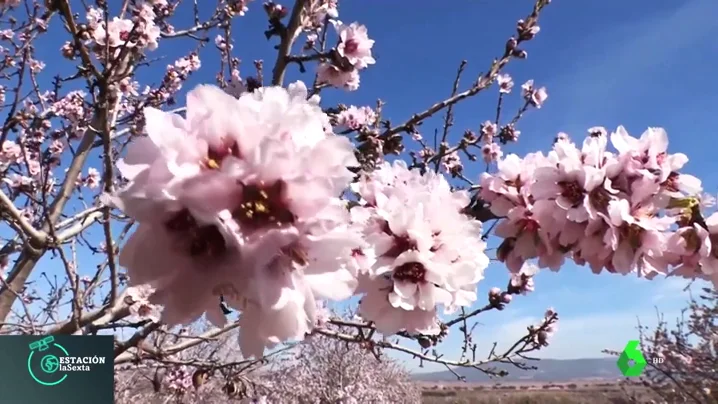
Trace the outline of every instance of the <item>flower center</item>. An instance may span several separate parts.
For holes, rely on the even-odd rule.
[[[665,152],[661,152],[656,155],[656,163],[659,165],[663,165],[666,159],[667,155]],[[640,159],[641,163],[646,164],[648,164],[650,160],[650,156],[648,151],[645,151],[641,157]]]
[[[682,237],[686,243],[686,249],[693,253],[697,252],[701,244],[701,240],[695,229],[690,229],[683,232]],[[710,244],[713,245],[713,243]]]
[[[120,31],[119,38],[123,41],[128,41],[130,36],[130,32],[128,31],[122,31],[121,33]]]
[[[540,227],[540,226],[537,221],[529,217],[521,219],[518,222],[520,228],[525,232],[534,233],[538,231]]]
[[[351,54],[355,53],[358,49],[358,45],[359,45],[357,41],[353,39],[349,39],[345,44],[344,48],[345,54]]]
[[[138,310],[137,314],[142,317],[148,317],[152,312],[152,308],[146,304],[142,304],[138,309]]]
[[[679,174],[675,172],[671,172],[665,182],[661,185],[665,187],[665,189],[671,192],[677,192],[679,191],[678,184]]]
[[[242,193],[242,198],[238,207],[233,212],[233,218],[242,225],[253,230],[269,226],[280,226],[294,223],[296,217],[288,208],[285,201],[285,190],[286,186],[284,182],[280,180],[267,187],[264,183],[249,185],[244,185]]]
[[[232,156],[240,158],[240,153],[238,145],[235,141],[230,144],[224,144],[217,148],[209,147],[207,153],[207,157],[203,164],[205,168],[214,170],[219,169],[223,160],[228,156]]]
[[[621,229],[621,234],[624,239],[628,241],[631,247],[634,251],[638,249],[641,245],[642,236],[645,230],[641,227],[635,224],[624,225]]]
[[[610,200],[610,196],[606,190],[601,187],[596,187],[589,195],[589,200],[594,208],[599,211],[603,213],[607,213]]]
[[[409,262],[411,263],[406,263],[394,269],[392,277],[395,281],[415,283],[425,283],[426,269],[422,264],[415,262]]]
[[[393,233],[390,228],[388,222],[384,222],[383,227],[383,232],[393,237],[393,243],[389,250],[384,253],[383,256],[392,258],[396,258],[404,252],[418,248],[417,247],[416,242],[407,235],[400,236]]]
[[[218,257],[227,251],[227,246],[224,237],[216,226],[212,225],[201,225],[193,218],[188,210],[184,209],[176,213],[172,218],[165,222],[165,226],[167,230],[179,236],[181,241],[181,249],[190,256],[195,258],[206,257]]]
[[[573,207],[580,205],[583,201],[584,195],[584,191],[582,187],[575,181],[561,181],[557,183],[561,189],[561,195],[565,198],[571,203]]]

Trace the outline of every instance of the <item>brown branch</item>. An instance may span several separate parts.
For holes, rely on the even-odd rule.
[[[296,0],[289,21],[286,26],[281,35],[281,40],[278,51],[277,57],[273,71],[272,84],[276,86],[283,85],[284,78],[289,61],[292,46],[300,32],[301,28],[301,15],[305,6],[306,0]]]

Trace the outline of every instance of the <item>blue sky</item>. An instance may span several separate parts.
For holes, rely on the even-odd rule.
[[[684,152],[692,159],[686,170],[703,178],[706,191],[717,194],[713,149],[701,143],[716,136],[710,110],[716,110],[718,83],[714,80],[718,27],[713,22],[718,6],[713,0],[633,1],[604,0],[600,2],[556,0],[546,9],[540,20],[541,32],[527,47],[528,60],[511,62],[506,71],[513,76],[518,86],[529,78],[548,87],[549,99],[541,111],[531,111],[520,124],[521,142],[504,151],[520,154],[549,148],[556,133],[563,130],[580,140],[588,127],[599,125],[612,129],[622,123],[636,137],[648,126],[664,126],[670,135],[672,152]],[[456,0],[442,7],[433,2],[344,1],[340,6],[340,18],[345,22],[358,21],[366,25],[376,43],[374,53],[378,64],[362,72],[360,89],[352,94],[332,89],[324,94],[325,105],[338,102],[357,105],[374,105],[377,97],[385,101],[385,116],[397,123],[449,95],[456,68],[463,58],[468,61],[462,89],[488,67],[492,58],[500,55],[508,35],[513,34],[516,20],[527,15],[534,3],[530,0]],[[487,350],[493,341],[512,342],[551,305],[556,308],[562,319],[553,345],[538,356],[557,358],[598,357],[603,349],[619,349],[637,335],[636,322],[655,323],[656,306],[669,317],[675,317],[687,298],[684,281],[659,279],[649,282],[631,276],[593,275],[588,269],[568,264],[558,273],[543,272],[537,276],[535,294],[516,298],[505,311],[483,315],[475,335]],[[252,3],[248,15],[235,23],[235,52],[243,61],[243,76],[253,75],[252,60],[264,59],[268,75],[274,59],[272,47],[262,36],[266,25],[259,2]],[[455,137],[494,116],[496,88],[456,107]],[[508,277],[502,265],[492,265],[478,291],[483,297],[492,286],[504,286]],[[165,65],[192,47],[189,42],[165,41],[155,56],[169,55],[158,64]],[[193,77],[192,83],[212,82],[217,66],[205,56],[203,69]],[[59,41],[37,49],[47,62],[56,58]],[[441,349],[449,354],[458,350],[459,338],[454,334]],[[94,268],[95,258],[81,255],[82,271],[89,274]],[[163,71],[139,71],[138,77],[156,82]],[[312,74],[300,75],[294,65],[287,79],[312,81]],[[438,120],[430,120],[421,128],[427,136],[441,126]],[[517,93],[509,101],[510,111],[518,106]],[[469,178],[477,178],[480,172],[478,167],[467,172]],[[48,270],[56,265],[46,260],[40,265]]]

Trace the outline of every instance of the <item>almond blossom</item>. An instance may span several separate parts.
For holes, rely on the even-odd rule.
[[[480,195],[490,206],[492,212],[501,218],[495,233],[504,239],[496,256],[515,272],[529,259],[538,258],[539,267],[558,270],[566,257],[580,264],[588,264],[595,273],[605,270],[623,274],[634,272],[649,279],[659,274],[712,279],[713,273],[710,262],[712,247],[708,219],[703,223],[696,208],[702,188],[697,178],[678,172],[688,160],[683,154],[667,154],[667,135],[662,128],[650,128],[638,139],[630,136],[622,126],[610,135],[602,128],[592,128],[580,149],[566,136],[564,140],[556,142],[548,155],[532,153],[523,159],[511,154],[499,161],[497,174],[482,174]],[[607,151],[609,137],[617,153]]]
[[[533,80],[529,80],[521,86],[523,96],[526,101],[532,105],[537,108],[541,108],[541,107],[548,97],[546,87],[535,88]]]
[[[356,286],[356,271],[351,269],[352,251],[366,247],[358,231],[349,224],[349,212],[338,197],[355,175],[347,169],[357,164],[349,140],[332,134],[329,119],[317,105],[318,97],[309,99],[306,87],[300,81],[287,88],[266,87],[236,98],[215,87],[199,86],[188,94],[186,118],[149,108],[145,110],[147,138],[138,139],[118,166],[130,183],[109,200],[141,223],[121,253],[120,263],[127,268],[132,284],[147,283],[156,289],[152,302],[164,305],[163,320],[169,323],[185,323],[205,313],[218,326],[225,322],[215,299],[221,294],[230,306],[248,311],[243,322],[253,318],[276,319],[276,324],[243,327],[240,338],[247,355],[260,355],[263,347],[291,337],[301,338],[314,323],[313,310],[307,310],[319,298],[338,300],[350,298]],[[299,320],[288,322],[288,316]]]
[[[356,22],[347,25],[337,21],[334,25],[340,40],[336,48],[339,55],[345,58],[357,69],[361,69],[365,68],[369,65],[374,64],[375,60],[372,56],[371,51],[375,41],[368,38],[367,27]]]
[[[461,306],[470,306],[476,299],[475,286],[483,277],[483,271],[488,265],[488,258],[484,253],[485,244],[481,239],[481,223],[465,216],[460,212],[470,202],[465,192],[453,192],[443,176],[430,173],[422,175],[417,170],[409,170],[403,162],[398,161],[393,164],[386,163],[370,174],[365,175],[354,188],[362,199],[359,206],[352,208],[352,215],[356,223],[364,227],[364,234],[377,260],[365,272],[366,276],[360,279],[359,292],[365,294],[359,307],[359,314],[364,318],[375,322],[379,331],[390,334],[402,329],[412,332],[437,333],[439,329],[436,317],[436,306],[443,306],[446,312],[452,312]],[[405,209],[411,205],[415,209]]]
[[[130,47],[136,46],[134,42],[130,40],[130,34],[133,30],[134,24],[131,20],[121,19],[115,16],[108,24],[107,28],[102,25],[98,25],[93,34],[94,40],[100,45],[107,45],[111,47],[125,46]]]
[[[374,124],[376,120],[376,113],[371,108],[366,106],[362,107],[357,107],[353,105],[337,114],[336,118],[336,122],[338,126],[354,130],[358,129],[363,126]]]
[[[359,74],[356,69],[344,70],[330,63],[322,63],[317,68],[317,83],[330,85],[338,88],[342,88],[348,91],[354,91],[359,88],[360,80]]]

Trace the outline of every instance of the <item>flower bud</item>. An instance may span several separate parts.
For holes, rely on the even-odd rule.
[[[506,44],[506,52],[509,53],[513,53],[515,50],[518,44],[518,42],[514,37],[510,37]]]
[[[423,349],[427,349],[431,347],[432,345],[432,341],[427,338],[423,336],[420,336],[417,340],[419,344]]]
[[[526,59],[528,55],[526,51],[525,50],[515,49],[514,49],[511,54],[512,56],[517,58],[520,59]]]

